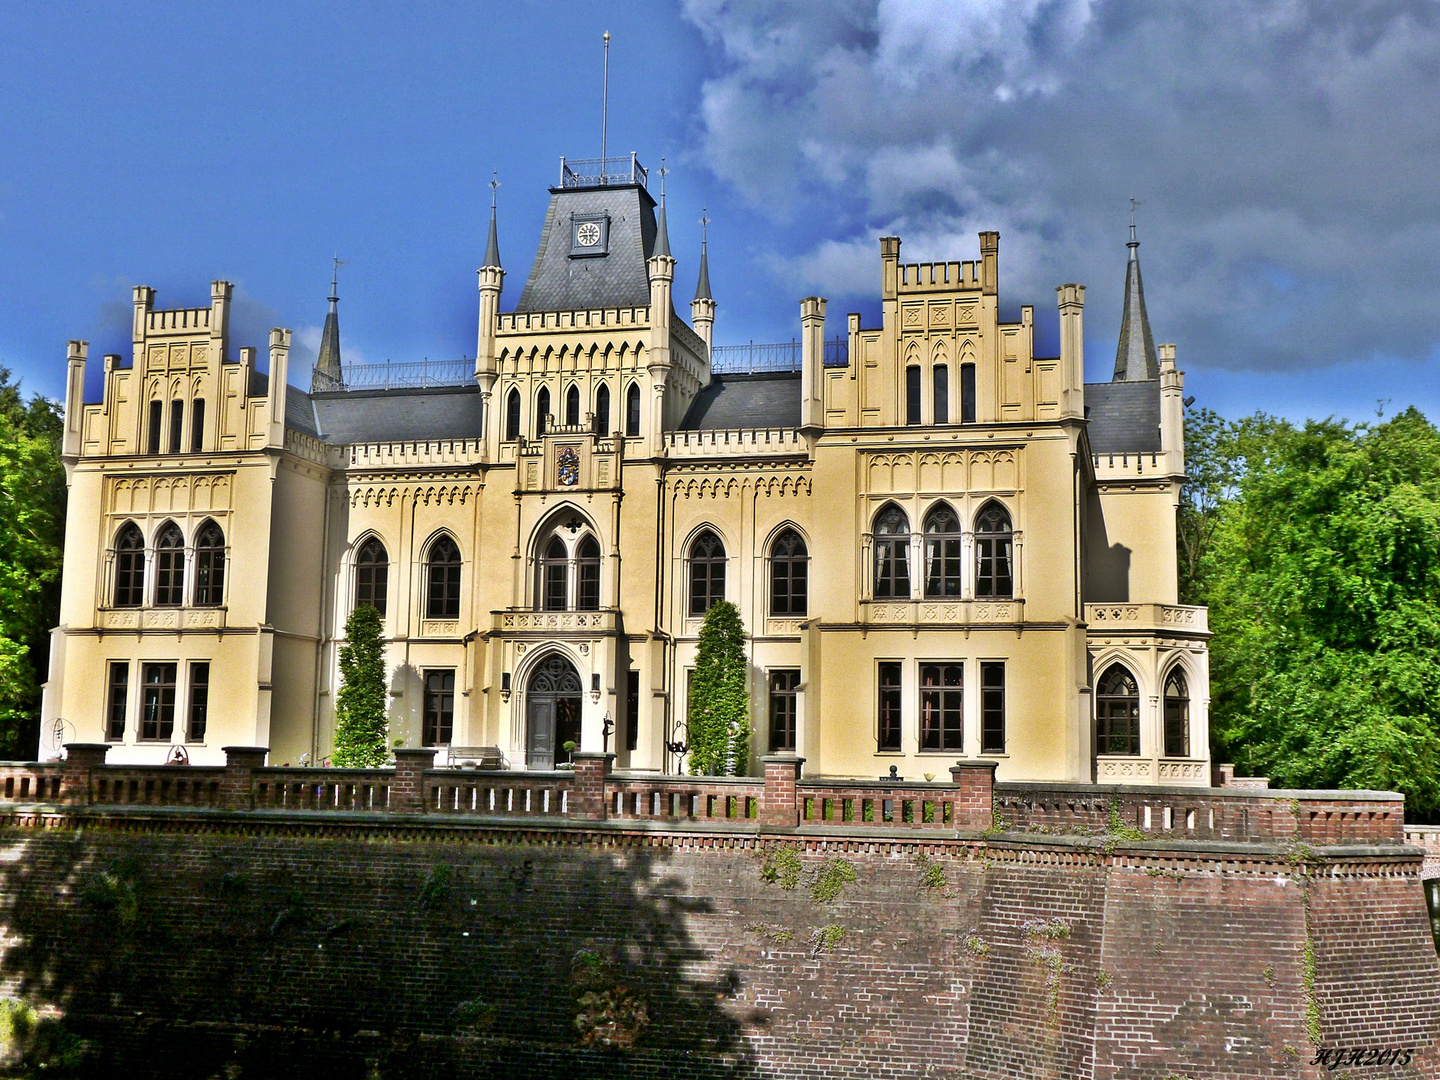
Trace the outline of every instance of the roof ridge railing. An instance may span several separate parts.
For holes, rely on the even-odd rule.
[[[473,383],[474,361],[466,356],[458,359],[408,361],[344,366],[339,380],[324,373],[316,373],[314,390],[324,392],[402,389],[463,386]]]
[[[796,338],[789,342],[756,344],[753,340],[747,344],[714,346],[711,350],[711,371],[717,374],[735,374],[800,371],[803,344]],[[824,364],[827,368],[848,366],[848,338],[838,336],[824,342]]]
[[[632,184],[647,187],[649,171],[639,164],[636,154],[632,152],[628,157],[615,157],[580,159],[561,157],[561,188],[582,188]]]

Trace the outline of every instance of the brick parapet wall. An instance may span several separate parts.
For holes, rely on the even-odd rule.
[[[113,1075],[136,1075],[177,1054],[209,1060],[221,1076],[243,1037],[245,1074],[278,1067],[327,1076],[342,1065],[423,1079],[505,1068],[509,1075],[788,1077],[850,1076],[1101,1077],[1130,1080],[1319,1077],[1303,1027],[1308,993],[1318,1005],[1327,1044],[1415,1047],[1414,1063],[1385,1074],[1412,1080],[1440,1073],[1440,973],[1419,897],[1420,850],[1396,845],[1319,847],[1298,864],[1293,845],[1214,840],[1109,844],[1098,838],[751,825],[683,828],[627,820],[513,821],[389,813],[10,807],[0,817],[0,893],[9,914],[0,970],[12,986],[43,969],[79,1031],[105,1049]],[[586,993],[614,1005],[619,988],[645,1002],[649,1024],[630,1051],[585,1049]],[[795,889],[763,877],[764,859],[789,848],[802,866]],[[811,893],[818,872],[842,859],[856,875],[831,900]],[[100,880],[133,896],[134,920],[94,901]],[[1307,992],[1302,960],[1308,935],[1317,956],[1313,991]]]

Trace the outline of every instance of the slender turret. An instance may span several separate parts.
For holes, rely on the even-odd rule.
[[[1129,256],[1127,264],[1124,303],[1113,381],[1134,381],[1158,379],[1160,372],[1157,354],[1146,310],[1138,254],[1133,207],[1130,225]]]
[[[329,307],[324,326],[319,351],[312,376],[311,393],[343,389],[343,371],[341,362],[340,339],[338,320],[338,267],[341,263],[336,257],[332,271],[332,286],[329,298]]]
[[[700,259],[696,293],[691,305],[692,311],[692,323],[695,330],[705,343],[708,363],[710,349],[713,345],[713,323],[717,304],[712,296],[708,270],[708,217],[702,209],[702,249]]]

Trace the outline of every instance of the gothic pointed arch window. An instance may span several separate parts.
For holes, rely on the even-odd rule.
[[[599,545],[594,535],[586,535],[577,547],[577,584],[576,607],[582,611],[594,611],[600,608],[600,584],[601,554]]]
[[[132,522],[124,525],[117,536],[115,546],[115,574],[113,603],[115,607],[140,607],[144,601],[145,541],[139,528]]]
[[[874,559],[874,595],[876,599],[909,598],[911,593],[910,576],[910,526],[905,512],[892,503],[887,505],[876,518],[873,533]]]
[[[1096,689],[1096,729],[1097,751],[1100,755],[1138,755],[1140,751],[1139,724],[1139,696],[1137,683],[1133,675],[1123,664],[1117,662],[1110,665],[1101,676]]]
[[[922,395],[922,372],[919,364],[907,366],[906,371],[906,417],[905,424],[910,425],[917,425],[921,423]]]
[[[568,608],[569,564],[569,554],[562,538],[558,534],[552,536],[544,547],[541,559],[541,607],[547,611],[562,611]]]
[[[949,392],[948,367],[944,364],[938,364],[933,369],[933,421],[937,424],[949,424]]]
[[[1190,756],[1190,740],[1189,723],[1190,717],[1188,685],[1183,671],[1177,664],[1169,673],[1164,686],[1164,752],[1166,757],[1183,758]]]
[[[515,441],[519,439],[521,432],[521,395],[518,388],[512,388],[507,397],[506,407],[505,440],[510,441]]]
[[[808,614],[808,553],[804,540],[794,528],[786,528],[776,538],[771,548],[771,614],[778,616],[794,616]]]
[[[1010,516],[1000,503],[992,501],[983,507],[977,517],[975,526],[976,572],[975,594],[977,598],[1010,598],[1014,594],[1013,580],[1014,576],[1013,557],[1014,539]]]
[[[196,533],[194,600],[195,606],[220,606],[223,602],[226,557],[224,533],[214,520],[207,520]]]
[[[601,383],[596,392],[594,414],[594,431],[600,435],[609,434],[610,414],[610,391],[607,384]]]
[[[373,535],[362,544],[356,559],[356,585],[355,606],[372,606],[383,617],[386,612],[388,588],[388,554],[382,541]]]
[[[460,611],[462,558],[456,542],[447,534],[442,534],[430,544],[426,561],[426,617],[430,619],[458,619]]]
[[[581,398],[578,386],[572,384],[566,392],[565,411],[565,424],[570,427],[577,427],[580,423],[580,416]]]
[[[704,529],[692,542],[689,551],[690,573],[690,598],[689,611],[691,616],[703,616],[712,606],[725,598],[726,555],[723,544],[717,535],[710,529]]]
[[[550,410],[550,394],[548,388],[543,387],[539,390],[536,400],[536,411],[535,428],[537,437],[544,436]]]
[[[641,418],[641,406],[640,389],[638,383],[631,383],[626,392],[626,436],[640,436]]]
[[[156,541],[156,576],[154,605],[179,607],[183,602],[184,564],[184,539],[179,526],[172,522],[168,522],[161,528]]]
[[[943,502],[934,506],[927,514],[924,521],[925,597],[930,598],[959,598],[962,590],[961,530],[958,516],[949,504]]]

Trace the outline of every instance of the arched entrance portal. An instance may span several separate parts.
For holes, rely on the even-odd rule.
[[[573,665],[563,656],[557,653],[543,660],[530,676],[526,693],[527,733],[527,770],[548,770],[571,760],[571,749],[578,749],[581,732],[581,709],[582,687],[580,678]],[[574,744],[567,750],[566,743]]]

